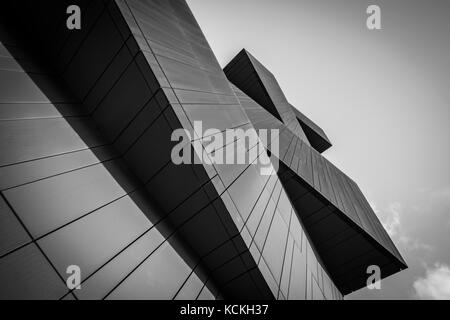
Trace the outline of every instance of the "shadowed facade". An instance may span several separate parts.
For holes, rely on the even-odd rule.
[[[4,4],[0,42],[0,189],[1,227],[0,258],[1,298],[96,299],[206,299],[222,298],[253,299],[341,299],[342,295],[365,286],[367,265],[378,264],[384,277],[407,267],[355,183],[319,154],[332,145],[322,130],[288,103],[272,74],[250,54],[242,50],[223,72],[185,1],[96,1],[22,1],[17,4]],[[179,128],[193,130],[193,121],[202,121],[204,128],[279,129],[280,154],[271,156],[279,165],[278,174],[262,176],[257,158],[247,165],[175,165],[171,160],[172,132]],[[66,7],[72,4],[80,5],[82,15],[82,29],[74,31],[66,29]],[[81,290],[69,290],[65,284],[68,265],[79,265],[82,272]],[[253,147],[238,139],[237,145],[247,152]],[[201,131],[191,139],[200,139]]]

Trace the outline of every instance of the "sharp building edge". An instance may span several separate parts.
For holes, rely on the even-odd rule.
[[[323,130],[288,102],[272,73],[244,49],[222,70],[185,0],[24,1],[1,3],[0,53],[0,299],[337,299],[366,285],[368,265],[379,265],[383,279],[405,268],[406,264],[357,185],[320,154],[332,145]],[[277,175],[262,175],[258,165],[206,164],[175,165],[171,159],[171,151],[176,143],[171,138],[175,129],[194,131],[195,121],[201,121],[204,129],[278,129],[279,154],[269,153],[279,165]],[[82,9],[82,30],[68,30],[66,8],[74,3]],[[81,288],[73,290],[67,286],[71,266],[77,266],[81,272]]]

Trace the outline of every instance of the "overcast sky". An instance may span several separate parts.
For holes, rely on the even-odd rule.
[[[448,124],[450,119],[450,0],[372,0],[187,0],[223,68],[243,47],[247,49],[275,75],[288,100],[325,130],[334,146],[323,154],[358,183],[409,265],[409,269],[382,281],[381,290],[364,289],[349,295],[347,299],[375,298],[394,299],[450,299],[450,128]],[[380,5],[382,30],[369,31],[366,26],[366,8],[371,4]]]

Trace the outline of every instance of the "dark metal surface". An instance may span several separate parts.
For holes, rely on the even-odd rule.
[[[378,222],[354,183],[325,160],[312,147],[296,115],[270,72],[252,56],[252,81],[260,81],[253,100],[232,85],[223,72],[185,1],[98,0],[94,1],[22,1],[16,4],[4,4],[8,16],[0,29],[0,149],[1,222],[11,231],[3,234],[0,255],[0,298],[156,299],[189,298],[340,299],[347,289],[361,287],[360,273],[350,279],[334,270],[343,266],[326,259],[327,250],[313,221],[316,213],[348,219],[327,224],[331,233],[347,231],[369,234],[352,238],[355,247],[366,245],[368,236],[372,239],[371,246],[383,246],[391,253],[390,261],[402,261],[389,239],[385,239]],[[175,142],[171,141],[171,133],[178,128],[193,130],[193,121],[202,121],[204,129],[253,128],[279,128],[281,170],[278,175],[265,176],[260,174],[260,164],[176,165],[169,158]],[[65,27],[65,7],[77,3],[83,11],[83,28],[72,32]],[[70,264],[80,265],[83,273],[82,289],[71,292],[65,287],[66,267]],[[347,260],[355,259],[360,252],[341,250]],[[233,70],[233,77],[246,76],[245,71]],[[295,197],[299,192],[306,196],[299,203]],[[267,90],[260,99],[258,92]]]

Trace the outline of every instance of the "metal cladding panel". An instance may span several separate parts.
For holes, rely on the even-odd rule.
[[[0,28],[0,69],[0,214],[1,245],[0,250],[0,298],[5,299],[194,299],[213,299],[221,295],[196,251],[184,242],[184,236],[200,222],[210,226],[210,232],[220,234],[222,226],[217,227],[218,219],[204,218],[207,209],[194,216],[194,206],[211,202],[203,188],[199,189],[192,201],[186,201],[184,209],[168,214],[149,194],[150,177],[160,170],[172,175],[174,170],[161,170],[170,155],[170,121],[177,118],[167,110],[169,96],[158,83],[158,74],[140,72],[149,65],[129,32],[116,3],[100,1],[75,1],[81,7],[85,23],[81,32],[71,32],[65,27],[66,7],[74,1],[25,2],[4,4]],[[67,268],[70,264],[80,266],[82,274],[82,290],[71,291],[66,285]],[[168,134],[168,139],[162,143],[151,136]],[[183,219],[191,221],[175,228],[172,221]],[[197,177],[189,167],[190,177],[185,176],[186,181],[197,181]],[[168,192],[160,201],[175,203]],[[169,156],[159,158],[154,155],[168,149]],[[188,193],[191,188],[180,183]],[[142,159],[149,160],[142,166]],[[204,188],[213,186],[205,183]]]
[[[366,285],[364,276],[368,265],[375,264],[381,266],[383,278],[406,268],[405,262],[368,203],[357,184],[332,164],[311,146],[294,134],[286,125],[276,118],[267,110],[254,101],[234,84],[233,89],[255,128],[268,128],[280,130],[279,148],[280,152],[279,158],[282,163],[279,175],[288,194],[327,269],[340,290],[345,294],[358,289]]]
[[[8,19],[23,26],[20,43],[7,43],[4,50],[12,52],[8,67],[0,76],[1,83],[10,84],[10,90],[2,91],[3,104],[0,113],[5,120],[0,127],[13,141],[1,141],[7,148],[0,171],[2,178],[2,219],[14,232],[7,233],[0,259],[1,275],[9,278],[1,294],[6,296],[12,287],[18,288],[11,297],[20,298],[35,297],[40,292],[22,292],[21,288],[39,283],[33,276],[17,281],[27,260],[43,255],[36,275],[55,272],[41,288],[48,289],[60,287],[60,292],[50,293],[49,298],[107,299],[126,298],[292,298],[313,298],[304,294],[312,278],[319,286],[320,297],[340,300],[341,295],[311,250],[306,255],[308,241],[298,220],[292,219],[294,210],[277,176],[263,177],[254,166],[242,165],[207,166],[203,165],[175,166],[170,159],[172,131],[179,128],[192,129],[193,121],[202,121],[204,129],[251,128],[250,122],[185,2],[179,1],[79,1],[85,23],[81,31],[71,32],[65,28],[65,7],[69,2],[30,2],[8,5]],[[63,279],[65,266],[71,257],[83,268],[86,278],[81,291],[65,292]],[[45,58],[30,70],[23,68],[30,65],[23,55],[39,58]],[[279,263],[288,264],[292,256],[298,269],[283,268]],[[27,12],[46,12],[47,20],[38,19],[39,14],[28,16]],[[30,238],[39,245],[31,257]],[[60,89],[54,86],[64,81],[68,88]],[[12,32],[2,32],[2,41]]]
[[[152,68],[159,68],[164,76],[169,90],[173,90],[174,98],[177,102],[176,115],[186,129],[191,129],[196,121],[202,121],[203,129],[214,128],[225,130],[229,128],[252,129],[252,125],[192,15],[183,1],[168,1],[164,2],[148,1],[127,1],[127,7],[120,6],[124,16],[133,16],[134,32],[135,37],[142,39],[141,48],[146,53],[145,57]],[[276,298],[289,298],[290,276],[291,270],[281,267],[285,258],[293,254],[284,254],[294,243],[301,248],[303,229],[299,222],[291,222],[291,217],[294,209],[281,185],[277,176],[262,176],[258,171],[259,167],[251,165],[216,165],[209,167],[204,165],[212,180],[218,181],[214,186],[235,226],[239,231],[239,238],[244,240],[244,252],[251,253],[244,261],[233,259],[212,273],[220,275],[228,269],[240,269],[240,276],[228,283],[218,283],[225,296],[244,297],[266,297],[265,286],[269,287],[272,296]],[[320,270],[321,274],[326,272],[311,252],[309,259],[299,256],[298,264],[305,264],[304,268],[311,270]],[[320,281],[320,291],[335,287],[330,280],[324,282]],[[244,291],[239,282],[246,283]],[[252,146],[245,146],[246,154]],[[218,263],[211,259],[211,265]],[[293,283],[292,287],[302,285]],[[336,293],[333,298],[340,298]],[[318,275],[310,277],[319,279]]]
[[[224,69],[224,71],[230,81],[263,107],[279,120],[283,122],[293,133],[309,144],[308,140],[284,94],[272,73],[247,51],[243,49],[230,61]]]
[[[1,226],[8,226],[9,232],[2,233],[0,252],[1,278],[8,284],[0,290],[2,298],[10,289],[16,299],[43,295],[39,290],[26,292],[22,289],[37,284],[50,298],[109,299],[202,299],[206,298],[295,299],[342,299],[342,293],[360,286],[360,277],[351,277],[348,272],[381,257],[376,254],[345,269],[338,258],[324,259],[320,253],[333,247],[326,234],[322,239],[316,212],[333,219],[338,211],[352,209],[347,218],[362,230],[373,228],[370,237],[386,237],[376,217],[359,217],[370,209],[360,193],[358,187],[313,150],[296,116],[272,74],[248,53],[242,52],[243,63],[233,69],[233,76],[242,80],[260,105],[232,85],[220,67],[199,26],[184,0],[46,1],[30,1],[2,4],[8,14],[0,31],[0,83],[0,143],[4,151],[0,156]],[[173,149],[172,133],[177,129],[188,129],[192,134],[189,147],[201,138],[203,132],[193,132],[196,121],[201,121],[203,129],[279,129],[281,168],[277,175],[263,175],[258,160],[267,150],[260,150],[251,164],[174,164],[170,157]],[[68,292],[64,285],[65,267],[73,258],[86,272],[82,291]],[[82,30],[70,31],[65,26],[66,8],[70,3],[79,5],[83,13]],[[338,219],[328,226],[336,226],[340,236],[351,230],[355,248],[370,249],[373,244]],[[22,278],[25,263],[32,261],[37,272]],[[238,139],[237,146],[248,156],[252,147]],[[15,25],[21,25],[17,43],[11,37]],[[356,257],[359,252],[350,250],[343,258]],[[345,245],[340,252],[351,249]]]
[[[321,128],[297,109],[291,105],[291,107],[296,116],[312,147],[321,153],[330,148],[332,145],[329,139],[326,135],[322,128]]]

